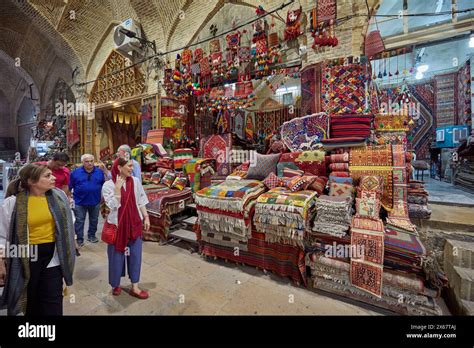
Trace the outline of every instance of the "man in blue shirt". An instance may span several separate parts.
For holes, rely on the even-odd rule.
[[[89,214],[89,218],[88,241],[92,243],[97,243],[98,239],[95,235],[97,230],[98,218],[100,209],[101,193],[102,187],[105,181],[105,166],[100,169],[94,166],[94,156],[90,154],[84,154],[81,158],[83,166],[73,171],[70,177],[69,187],[73,194],[74,202],[75,206],[74,211],[76,219],[75,224],[75,232],[77,236],[77,243],[80,248],[84,243],[84,225],[87,213]]]

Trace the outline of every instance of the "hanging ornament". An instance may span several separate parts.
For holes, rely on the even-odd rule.
[[[384,78],[383,77],[381,70],[381,63],[382,63],[380,59],[378,63],[378,72],[379,70],[377,77],[380,79]]]
[[[399,52],[397,51],[397,69],[395,73],[396,76],[400,75],[399,74],[399,54],[398,54]]]
[[[407,74],[407,55],[405,51],[404,64],[403,75],[406,76]]]
[[[388,60],[389,62],[389,73],[388,74],[389,78],[393,76],[393,74],[391,72],[391,60],[390,56]]]
[[[386,77],[387,76],[386,65],[386,61],[384,58],[384,69],[383,76]]]

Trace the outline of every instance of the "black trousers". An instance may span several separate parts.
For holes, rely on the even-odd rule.
[[[46,268],[54,255],[55,243],[36,244],[37,250],[37,257],[36,261],[30,260],[29,264],[30,268],[30,277],[27,292],[27,303],[26,316],[59,316],[63,315],[63,278],[60,266]]]

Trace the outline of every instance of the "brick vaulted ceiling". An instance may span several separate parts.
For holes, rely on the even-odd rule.
[[[267,8],[271,8],[281,4],[281,1],[269,0],[68,0],[1,0],[0,15],[0,49],[13,58],[18,57],[22,58],[22,66],[38,84],[40,88],[58,59],[67,64],[71,70],[78,66],[83,72],[87,71],[96,54],[105,45],[109,50],[111,46],[103,42],[113,25],[117,24],[128,18],[133,18],[140,22],[148,38],[156,41],[159,48],[164,51],[188,45],[204,27],[213,20],[213,16],[230,4],[254,8],[260,4]],[[342,0],[356,4],[360,0]],[[185,19],[180,18],[181,10],[185,15]],[[73,11],[75,18],[70,18]],[[369,0],[369,3],[380,2]],[[360,1],[364,6],[366,2]],[[302,1],[308,4],[308,0]]]

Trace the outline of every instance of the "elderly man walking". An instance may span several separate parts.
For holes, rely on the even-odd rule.
[[[135,160],[131,158],[131,149],[129,145],[125,144],[123,144],[117,149],[117,153],[118,157],[127,159],[128,160],[132,159],[133,167],[132,176],[135,177],[140,180],[140,183],[142,181],[140,164]]]
[[[82,166],[71,173],[69,187],[72,191],[75,205],[74,211],[76,219],[75,224],[75,231],[77,238],[77,243],[80,248],[84,243],[84,226],[87,213],[89,214],[89,218],[88,241],[92,243],[97,243],[98,239],[95,235],[97,230],[98,220],[100,208],[101,194],[102,187],[106,179],[106,167],[100,168],[94,166],[94,156],[90,154],[84,154],[81,158]]]

